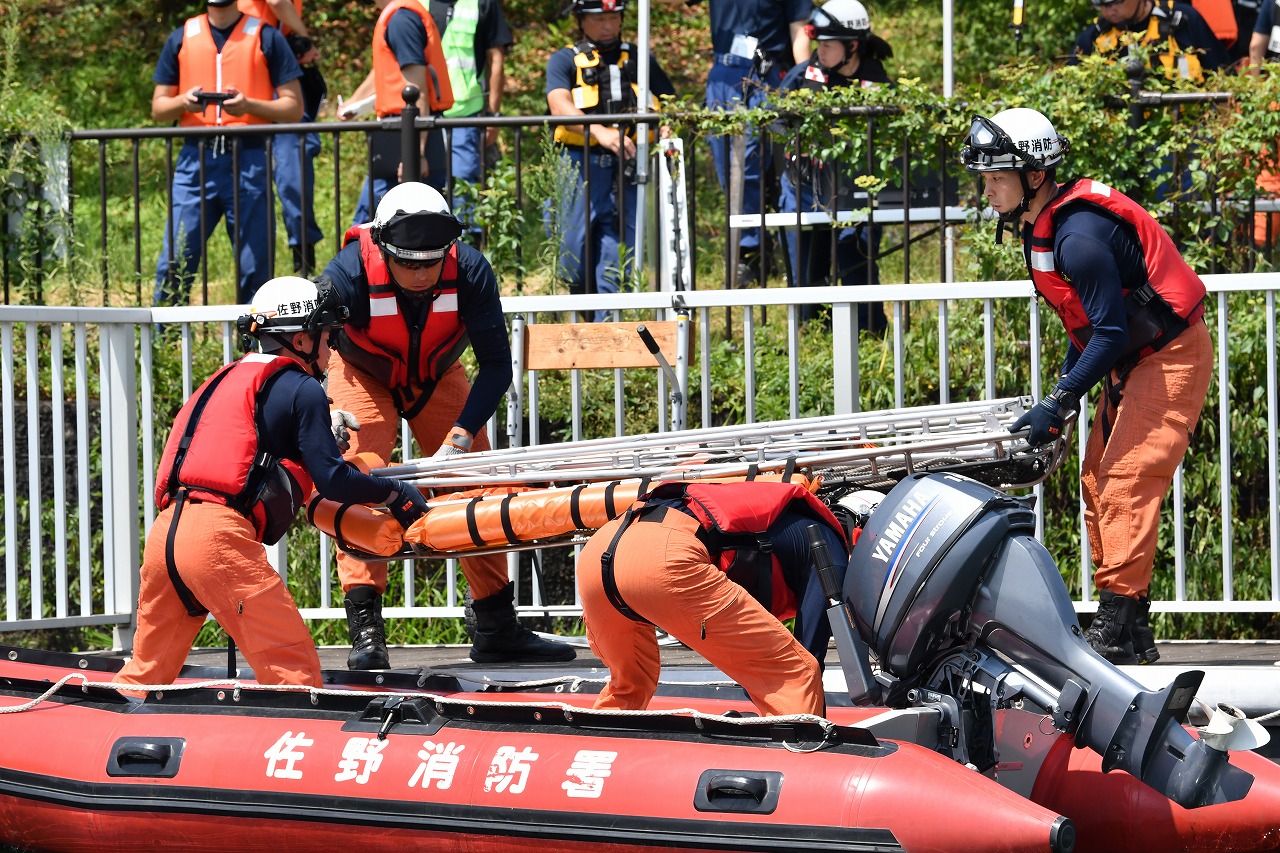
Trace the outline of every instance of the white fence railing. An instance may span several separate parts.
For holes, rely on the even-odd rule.
[[[236,306],[197,308],[76,308],[0,306],[0,543],[4,564],[0,631],[82,626],[111,626],[119,647],[130,645],[142,538],[156,514],[153,496],[157,451],[169,429],[170,407],[239,351],[235,333]],[[666,319],[678,308],[693,318],[689,428],[953,401],[951,388],[976,387],[975,400],[1028,393],[1038,398],[1063,345],[1055,319],[1040,312],[1027,281],[605,295],[594,297],[593,306],[632,319]],[[1201,425],[1217,436],[1216,454],[1198,454],[1180,471],[1164,518],[1170,544],[1162,549],[1160,568],[1172,568],[1174,594],[1154,603],[1157,610],[1184,612],[1280,612],[1280,477],[1277,473],[1276,295],[1280,274],[1207,276],[1209,317],[1216,344],[1216,407]],[[526,394],[570,436],[614,435],[641,395],[653,399],[665,389],[649,370],[638,380],[629,372],[609,371],[613,394],[598,394],[575,373],[566,392],[539,398],[536,376]],[[386,614],[392,618],[460,617],[462,610],[455,565],[431,572],[414,565],[401,566]],[[309,620],[343,618],[330,543],[322,536],[314,559],[280,544],[269,551],[279,570],[312,592],[302,611]],[[1263,410],[1267,494],[1254,494],[1237,513],[1232,445],[1259,437],[1233,435],[1233,414]],[[524,613],[577,614],[572,590],[555,600],[528,554],[510,558]],[[503,310],[528,322],[564,322],[582,307],[582,296],[507,297]],[[1214,554],[1188,539],[1188,470],[1194,472],[1200,503],[1218,501]],[[884,340],[857,335],[857,305],[882,300],[893,322]],[[1092,610],[1091,569],[1081,518],[1078,608]],[[1235,536],[1245,520],[1266,540],[1240,543],[1250,552],[1248,578],[1238,574]],[[830,338],[799,320],[802,304],[829,305]],[[504,446],[506,428],[494,418],[488,426],[496,446]],[[1204,480],[1216,466],[1218,482],[1206,499]],[[1216,594],[1204,593],[1207,561]],[[1245,364],[1255,380],[1251,386],[1236,374]],[[656,418],[638,429],[652,432],[663,423]],[[1020,366],[1007,364],[1010,352],[1019,352]],[[1077,439],[1083,448],[1088,426],[1082,423]],[[406,456],[415,456],[405,430]]]

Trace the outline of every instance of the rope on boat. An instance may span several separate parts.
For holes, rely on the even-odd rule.
[[[460,681],[466,681],[503,688],[528,689],[543,687],[566,687],[570,693],[578,693],[584,685],[603,685],[608,683],[609,679],[605,677],[595,678],[567,675],[532,680],[510,681],[492,678],[486,676],[478,677],[469,671],[452,671],[445,669],[434,669],[431,674],[456,678]],[[736,682],[726,678],[710,680],[676,680],[659,678],[658,685],[692,687],[730,687],[737,686]]]
[[[37,697],[20,705],[0,708],[0,714],[16,713],[34,709],[74,679],[79,679],[82,692],[94,688],[117,691],[162,693],[177,691],[192,691],[223,688],[233,690],[233,701],[238,701],[240,691],[293,692],[310,694],[312,703],[317,705],[320,696],[427,699],[434,703],[439,714],[448,706],[460,706],[470,713],[476,707],[509,709],[513,708],[548,709],[560,711],[567,722],[572,722],[576,713],[585,713],[595,716],[635,718],[689,717],[699,730],[705,721],[747,727],[770,726],[792,723],[815,724],[823,730],[824,738],[812,748],[799,748],[783,741],[783,746],[792,752],[812,752],[836,741],[837,725],[824,717],[806,714],[776,716],[736,717],[711,714],[692,708],[635,711],[614,709],[590,709],[559,702],[519,702],[464,699],[428,692],[374,691],[311,687],[303,685],[264,685],[231,679],[209,680],[187,684],[141,685],[117,682],[93,682],[84,673],[68,673]]]

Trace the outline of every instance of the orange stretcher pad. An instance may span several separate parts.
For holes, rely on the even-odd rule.
[[[653,489],[660,481],[638,478],[618,481],[532,489],[510,486],[446,494],[428,499],[429,510],[405,532],[386,508],[333,502],[313,495],[308,505],[308,517],[312,524],[335,540],[340,550],[390,557],[404,552],[406,544],[416,554],[453,553],[550,541],[573,533],[594,531],[621,514],[641,495]],[[815,492],[821,480],[796,473],[760,473],[752,477],[708,478],[699,482],[728,482],[748,479],[795,482]]]

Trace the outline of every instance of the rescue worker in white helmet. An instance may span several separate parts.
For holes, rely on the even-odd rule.
[[[779,89],[783,92],[807,89],[819,91],[850,86],[865,88],[893,85],[883,62],[893,54],[890,45],[872,33],[871,21],[864,5],[858,0],[827,0],[811,14],[805,33],[818,45],[808,60],[793,67],[784,78]],[[781,182],[780,211],[785,213],[826,211],[859,207],[864,204],[853,197],[856,175],[846,172],[837,176],[837,166],[811,158],[803,151],[789,150]],[[833,284],[830,228],[786,229],[789,286],[819,286]],[[878,256],[882,227],[866,223],[838,229],[835,280],[844,285],[879,284]],[[877,302],[858,304],[859,329],[881,334],[888,326],[883,304]],[[801,319],[817,317],[819,306],[803,306]]]
[[[1191,3],[1180,0],[1089,0],[1100,16],[1078,36],[1073,49],[1073,62],[1086,55],[1097,54],[1116,59],[1127,56],[1132,45],[1151,47],[1153,59],[1158,61],[1165,76],[1203,82],[1207,72],[1229,67],[1231,61],[1226,49],[1200,13]]]
[[[393,186],[379,203],[373,222],[348,229],[343,250],[324,269],[320,282],[333,286],[351,315],[339,335],[327,386],[335,407],[344,411],[343,424],[356,423],[344,455],[371,454],[386,466],[396,444],[401,419],[406,420],[419,446],[439,458],[491,447],[483,428],[503,399],[512,380],[511,351],[496,276],[482,253],[457,239],[464,229],[439,191],[416,181]],[[474,604],[477,625],[470,655],[477,662],[572,660],[575,651],[566,644],[541,638],[517,622],[505,555],[493,554],[460,560]],[[389,665],[381,600],[387,586],[387,563],[362,561],[339,553],[338,564],[352,645],[347,665],[352,669],[386,669]],[[469,345],[479,370],[472,386],[459,358]]]
[[[637,199],[635,180],[636,125],[585,123],[555,126],[555,139],[562,156],[574,166],[577,185],[556,208],[554,200],[547,206],[548,232],[553,234],[552,217],[559,221],[560,245],[560,274],[573,294],[616,293],[628,276],[629,259],[634,252]],[[637,47],[621,38],[625,0],[573,0],[571,9],[579,26],[579,40],[553,53],[546,66],[546,95],[549,112],[555,116],[634,113],[638,104]],[[650,111],[657,110],[656,96],[674,94],[674,88],[655,57],[649,56]]]
[[[1098,403],[1081,467],[1082,491],[1099,608],[1084,637],[1095,651],[1114,663],[1149,663],[1160,657],[1148,619],[1161,504],[1186,451],[1206,397],[1213,364],[1212,343],[1204,321],[1205,285],[1183,259],[1165,230],[1144,208],[1108,185],[1082,178],[1058,185],[1055,173],[1069,146],[1045,116],[1033,109],[1018,108],[974,119],[961,154],[966,170],[983,177],[985,197],[1003,221],[1019,224],[1028,270],[1036,291],[1059,315],[1070,342],[1055,388],[1012,425],[1013,433],[1028,428],[1028,443],[1037,447],[1058,437],[1086,394],[1099,386]]]
[[[133,655],[114,680],[139,685],[173,683],[207,615],[211,614],[235,641],[260,683],[322,686],[320,666],[312,638],[282,578],[268,562],[262,544],[278,542],[313,487],[325,498],[344,503],[385,503],[405,528],[426,510],[426,500],[413,485],[362,473],[343,461],[332,434],[329,404],[320,382],[330,357],[329,339],[344,323],[345,312],[332,290],[295,276],[268,280],[253,296],[249,314],[240,318],[241,333],[261,347],[215,373],[182,405],[168,439],[156,477],[156,503],[160,512],[148,533],[141,573]]]

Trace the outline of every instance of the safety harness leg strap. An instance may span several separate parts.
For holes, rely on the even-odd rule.
[[[209,611],[197,599],[182,579],[176,565],[175,550],[176,536],[183,507],[186,501],[187,491],[184,489],[179,491],[175,499],[174,511],[166,540],[165,557],[169,578],[189,616],[197,617],[207,615]]]
[[[624,600],[617,586],[613,565],[616,549],[623,534],[637,516],[635,508],[627,510],[612,539],[601,555],[601,563],[602,583],[606,596],[610,602],[622,615],[636,622],[648,623],[649,621],[634,611]]]

